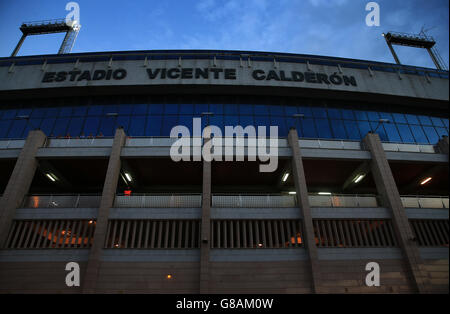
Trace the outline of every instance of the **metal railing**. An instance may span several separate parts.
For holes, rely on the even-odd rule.
[[[117,195],[114,202],[114,207],[121,208],[197,208],[201,207],[201,194],[152,194],[150,195],[142,194],[140,195]]]
[[[80,195],[73,194],[75,195],[30,195],[26,197],[23,203],[22,208],[98,208],[100,205],[101,195]]]
[[[401,200],[404,208],[423,208],[440,209],[449,208],[449,197],[435,196],[401,196]]]
[[[301,148],[312,148],[333,149],[356,150],[361,150],[363,149],[360,141],[342,140],[337,140],[329,139],[325,140],[319,139],[300,139],[299,144]]]
[[[113,143],[113,138],[66,138],[62,139],[56,138],[50,138],[47,143],[47,147],[53,147],[51,148],[60,147],[111,147]]]
[[[25,143],[25,139],[10,139],[6,140],[0,140],[0,149],[18,149],[23,148],[23,147]]]
[[[436,151],[434,145],[416,144],[393,143],[388,143],[384,142],[383,144],[382,142],[383,149],[386,151],[401,152],[408,152],[427,153],[436,153]]]
[[[223,208],[289,208],[297,206],[297,199],[295,195],[276,195],[272,194],[262,195],[220,195],[216,194],[212,196],[212,207]],[[379,206],[377,196],[371,195],[315,195],[311,194],[309,197],[309,203],[311,207],[355,207],[370,208]]]

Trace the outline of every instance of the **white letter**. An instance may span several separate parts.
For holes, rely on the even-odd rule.
[[[68,4],[67,2],[65,9],[66,11],[70,11],[66,16],[66,24],[68,25],[72,25],[72,21],[79,25],[81,24],[80,21],[80,8],[78,3],[76,2],[69,2]],[[73,10],[73,11],[70,10],[74,9]],[[73,17],[73,21],[72,19]]]
[[[277,170],[278,164],[278,126],[270,126],[269,143],[269,153],[267,153],[266,148],[266,144],[267,140],[266,135],[266,126],[258,126],[258,156],[260,161],[264,162],[270,159],[269,164],[262,164],[258,167],[260,172],[273,172]],[[276,151],[272,152],[272,150],[273,149]]]
[[[368,2],[365,9],[367,11],[372,11],[366,15],[366,25],[370,27],[375,26],[380,26],[380,8],[378,3],[376,2]]]
[[[366,266],[365,270],[367,271],[371,271],[371,272],[367,274],[365,281],[366,285],[370,287],[375,286],[379,287],[380,285],[380,268],[378,263],[374,262],[369,262]]]
[[[201,153],[202,147],[202,135],[201,118],[193,118],[193,161],[201,161],[202,159]]]
[[[173,161],[177,162],[181,160],[186,161],[190,161],[190,133],[188,127],[178,125],[172,128],[170,134],[170,138],[176,138],[177,140],[171,145],[170,152],[170,156]],[[181,134],[181,138],[177,139],[179,134]],[[180,152],[180,147],[181,149],[181,155]]]
[[[74,262],[69,262],[68,264],[67,262],[65,269],[66,271],[70,271],[66,276],[65,281],[67,286],[69,287],[76,286],[80,286],[80,268],[78,263]]]
[[[203,160],[209,162],[213,160],[213,159],[217,161],[221,161],[222,153],[222,135],[221,130],[219,127],[212,125],[205,127],[203,134],[205,141],[202,152]],[[214,137],[211,138],[211,134],[214,134]]]

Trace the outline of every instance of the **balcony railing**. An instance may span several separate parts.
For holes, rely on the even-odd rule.
[[[297,207],[297,199],[295,195],[212,195],[212,207],[223,208],[282,208]],[[309,202],[311,207],[363,207],[367,208],[372,207],[378,207],[378,201],[376,196],[372,195],[309,195]]]
[[[405,208],[425,208],[440,209],[449,208],[449,197],[433,196],[401,196],[402,203]]]
[[[114,203],[114,207],[121,208],[189,208],[197,208],[201,207],[201,194],[162,194],[158,195],[154,194],[150,195],[143,194],[141,195],[117,195]]]
[[[26,197],[22,206],[24,208],[98,208],[100,205],[101,195],[31,195]]]

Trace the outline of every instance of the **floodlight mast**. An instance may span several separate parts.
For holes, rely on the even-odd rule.
[[[55,33],[60,33],[65,32],[66,34],[61,46],[57,54],[65,54],[70,53],[72,49],[77,36],[79,31],[81,27],[78,22],[73,20],[59,19],[55,19],[53,20],[49,20],[30,22],[23,22],[20,28],[22,32],[22,36],[11,55],[12,57],[16,56],[22,45],[24,41],[28,35],[39,35]]]
[[[442,70],[448,70],[445,63],[434,46],[435,46],[436,42],[431,36],[427,36],[423,31],[419,34],[409,34],[405,33],[393,32],[383,33],[382,35],[385,39],[388,46],[397,64],[401,64],[399,59],[392,45],[410,46],[409,47],[423,48],[427,50],[429,54],[437,69]]]

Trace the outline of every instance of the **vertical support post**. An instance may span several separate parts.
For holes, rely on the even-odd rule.
[[[40,130],[34,130],[29,132],[26,140],[17,160],[3,195],[0,201],[0,248],[5,247],[8,233],[10,227],[16,210],[22,203],[25,197],[28,192],[38,166],[38,162],[36,158],[36,154],[39,148],[45,144],[46,138],[45,134]]]
[[[113,204],[115,198],[121,167],[121,161],[120,157],[122,148],[125,142],[126,136],[123,128],[118,128],[116,131],[110,155],[99,208],[98,213],[92,247],[91,247],[84,280],[82,283],[82,293],[94,293],[95,291],[101,262],[100,259],[106,236],[109,215],[109,211]]]
[[[199,290],[200,294],[205,294],[210,293],[209,279],[210,275],[209,273],[211,238],[211,221],[210,217],[211,209],[211,161],[208,161],[203,158],[203,169],[202,192],[202,209],[201,232],[200,255],[200,288]],[[205,145],[211,140],[209,126],[207,126],[205,130]]]
[[[13,54],[12,52],[11,57],[15,57],[20,49],[27,35],[23,34],[21,37],[21,38],[13,51]]]
[[[311,209],[309,203],[306,181],[299,141],[297,132],[295,128],[291,128],[288,137],[288,141],[292,151],[292,174],[294,179],[296,191],[297,203],[301,212],[303,224],[303,233],[304,243],[310,259],[313,293],[321,293],[321,276],[318,255],[318,250],[315,241],[315,237]]]
[[[368,133],[363,140],[364,144],[368,148],[372,155],[371,168],[378,193],[380,196],[384,206],[388,207],[391,210],[392,220],[396,235],[405,258],[413,281],[419,293],[428,292],[429,278],[428,272],[426,271],[416,242],[398,191],[398,189],[387,159],[378,134]]]
[[[433,52],[431,48],[426,48],[431,58],[435,65],[438,70],[443,70],[436,56]]]
[[[441,153],[449,155],[449,137],[445,136],[440,139],[438,143],[438,145],[437,143],[439,149]]]
[[[397,64],[401,64],[399,59],[390,41],[385,37],[386,42]]]

